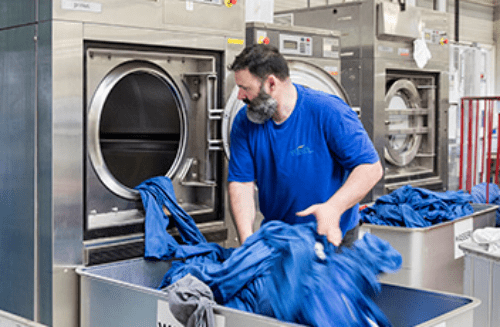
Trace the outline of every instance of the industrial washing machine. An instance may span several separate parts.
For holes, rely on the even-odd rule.
[[[373,200],[405,184],[437,191],[445,190],[447,186],[448,151],[447,146],[449,63],[449,53],[448,39],[450,22],[446,13],[412,6],[403,1],[371,0],[344,3],[277,13],[281,16],[289,15],[294,25],[336,30],[341,31],[341,66],[342,84],[355,108],[359,108],[364,126],[372,139],[385,167],[385,176],[367,196],[366,200]]]
[[[0,0],[0,60],[2,72],[0,79],[1,136],[0,149],[3,156],[1,193],[10,195],[1,204],[0,251],[2,278],[0,286],[0,309],[51,326],[78,326],[79,296],[77,266],[87,266],[144,256],[144,209],[136,186],[151,177],[168,176],[172,181],[178,202],[194,219],[208,241],[231,247],[236,233],[226,205],[225,166],[221,127],[223,106],[234,83],[225,68],[244,47],[245,28],[244,2],[220,0],[92,0],[18,1]]]

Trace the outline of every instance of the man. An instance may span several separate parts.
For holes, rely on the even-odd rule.
[[[335,245],[350,246],[357,237],[359,219],[358,204],[381,178],[383,171],[377,152],[354,111],[338,97],[291,83],[287,62],[277,49],[269,45],[257,44],[243,50],[228,69],[234,71],[235,81],[239,88],[238,98],[247,104],[236,116],[232,124],[228,180],[230,204],[241,243],[251,235],[255,212],[254,188],[256,183],[258,188],[260,209],[264,217],[263,223],[277,219],[293,224],[317,220],[317,231]]]

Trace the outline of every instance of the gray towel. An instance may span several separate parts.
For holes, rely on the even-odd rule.
[[[213,307],[215,303],[211,289],[204,283],[192,275],[188,274],[176,282],[162,289],[164,291],[168,293],[168,297],[169,307],[174,317],[186,327],[215,327],[215,323],[213,311]]]

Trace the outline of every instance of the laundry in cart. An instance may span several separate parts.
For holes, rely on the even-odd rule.
[[[158,177],[141,184],[138,188],[142,195],[146,212],[146,226],[161,226],[152,230],[146,229],[146,251],[150,259],[172,260],[172,266],[165,275],[159,288],[168,287],[189,274],[206,283],[212,291],[216,302],[225,306],[277,318],[281,320],[316,326],[364,326],[374,323],[380,326],[389,326],[390,322],[373,301],[373,297],[381,291],[377,277],[380,273],[397,271],[401,265],[401,255],[391,247],[389,243],[373,235],[367,235],[362,239],[355,242],[352,248],[344,248],[340,251],[323,236],[317,234],[315,222],[293,226],[279,221],[273,221],[264,225],[239,248],[225,249],[216,244],[207,242],[199,237],[196,225],[187,222],[190,217],[177,205],[168,177]],[[185,244],[180,244],[165,231],[170,218],[174,221]],[[172,217],[157,209],[164,206],[169,210]],[[162,234],[167,245],[158,247]],[[150,246],[165,252],[150,251]],[[149,220],[160,220],[160,224],[154,224]],[[154,239],[151,245],[147,241]]]

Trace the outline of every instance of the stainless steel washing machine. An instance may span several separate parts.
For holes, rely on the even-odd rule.
[[[447,188],[447,154],[448,90],[449,48],[448,43],[449,25],[447,13],[411,6],[404,1],[372,0],[351,2],[284,12],[279,15],[290,15],[293,24],[341,31],[342,38],[341,62],[342,82],[354,107],[359,108],[364,126],[371,137],[384,163],[385,175],[368,196],[366,200],[372,200],[405,184],[441,191]],[[427,61],[422,60],[423,65],[416,64],[414,40],[420,46],[422,40],[432,56]],[[419,51],[418,61],[423,57]]]
[[[78,326],[79,299],[78,278],[74,268],[79,265],[91,265],[142,256],[144,248],[144,210],[139,194],[134,187],[150,177],[165,175],[171,178],[178,202],[193,217],[208,240],[229,246],[235,232],[226,204],[225,165],[221,126],[224,103],[234,84],[225,69],[245,46],[244,1],[204,0],[185,1],[173,0],[67,0],[15,2],[0,0],[0,60],[4,74],[0,80],[2,139],[0,147],[7,163],[2,170],[1,194],[11,194],[9,202],[1,202],[0,248],[2,273],[0,309],[52,326]]]

